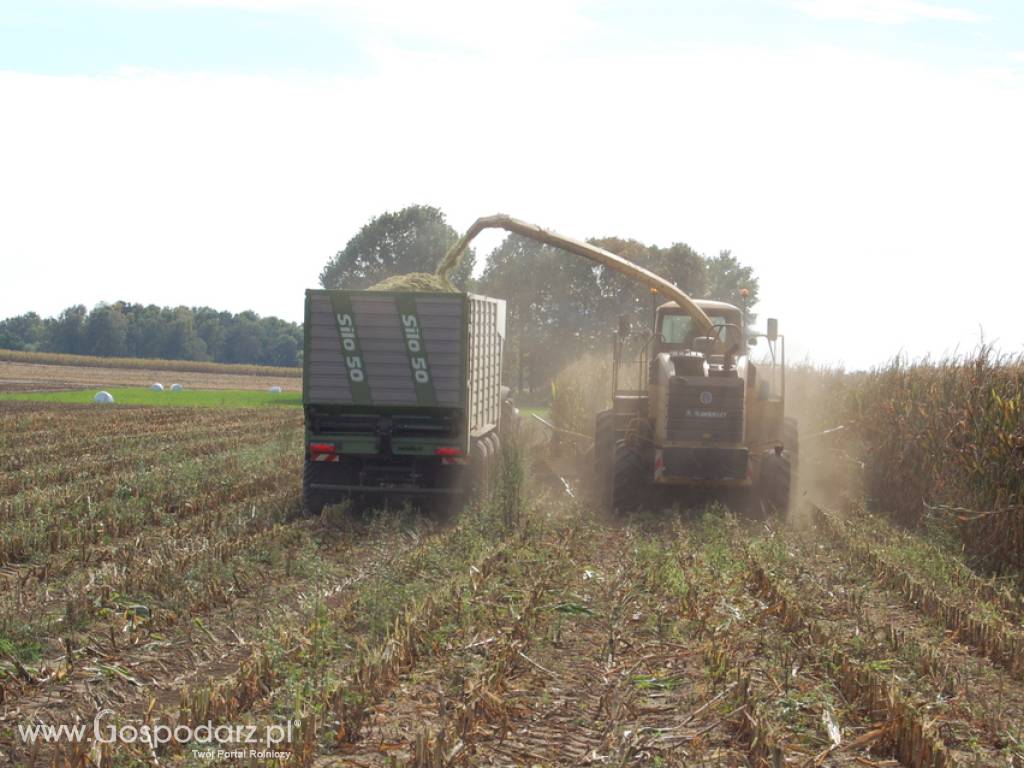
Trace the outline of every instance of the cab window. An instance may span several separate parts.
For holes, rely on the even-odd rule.
[[[664,344],[685,344],[691,342],[698,334],[694,321],[689,315],[681,314],[663,314],[661,318],[660,331]],[[714,315],[708,315],[714,325],[719,325],[728,323],[725,317]]]

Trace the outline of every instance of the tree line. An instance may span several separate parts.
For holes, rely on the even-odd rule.
[[[273,317],[262,317],[250,310],[235,314],[206,307],[162,307],[118,301],[112,304],[101,304],[88,311],[84,305],[69,306],[56,317],[44,318],[33,312],[0,321],[0,348],[20,350],[116,357],[135,357],[284,366],[296,366],[301,362],[302,326]]]
[[[481,275],[474,280],[475,253],[470,251],[452,278],[456,287],[508,300],[505,381],[522,392],[544,388],[564,365],[586,352],[607,350],[620,317],[627,317],[634,328],[648,328],[657,296],[631,279],[587,260],[516,235],[509,235],[487,257]],[[440,258],[459,236],[436,207],[418,205],[372,218],[322,270],[321,285],[327,288],[364,288],[393,275],[415,271],[433,272]],[[649,269],[671,281],[691,296],[727,301],[745,309],[751,322],[758,297],[758,280],[749,266],[744,266],[727,249],[707,258],[681,241],[665,247],[617,237],[601,237],[589,241]]]
[[[521,391],[542,389],[566,363],[587,352],[609,350],[611,335],[623,315],[637,328],[648,328],[656,295],[622,275],[584,259],[511,234],[487,255],[481,274],[474,279],[476,253],[470,248],[452,276],[456,287],[508,300],[505,381]],[[0,322],[0,348],[106,356],[122,356],[289,366],[301,363],[302,326],[248,311],[237,314],[207,308],[165,307],[118,302],[89,309],[81,305],[67,308],[56,317],[44,319],[32,312]],[[417,205],[373,217],[327,262],[319,278],[323,288],[363,289],[391,276],[413,272],[433,272],[444,253],[460,237],[437,207]],[[670,280],[693,297],[721,299],[746,308],[750,320],[758,297],[758,278],[727,250],[710,257],[698,253],[681,241],[663,247],[612,236],[589,241],[645,267]]]

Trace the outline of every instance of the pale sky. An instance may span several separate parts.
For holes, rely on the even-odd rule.
[[[301,321],[304,287],[315,287],[321,267],[372,215],[414,203],[436,204],[460,231],[479,216],[503,211],[577,237],[622,236],[662,245],[681,240],[708,256],[728,248],[761,277],[760,317],[778,316],[793,356],[861,368],[902,351],[912,357],[971,349],[982,333],[1006,352],[1024,352],[1024,329],[1016,310],[1024,266],[1024,4],[1012,0],[753,0],[545,2],[281,0],[0,0],[0,318],[32,310],[48,316],[71,304],[121,300],[256,312]],[[481,265],[494,237],[477,247]]]

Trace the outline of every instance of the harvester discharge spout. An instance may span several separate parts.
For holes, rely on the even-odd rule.
[[[714,336],[714,323],[697,303],[671,282],[628,260],[592,244],[565,236],[504,214],[480,217],[452,247],[445,256],[436,272],[440,276],[446,279],[459,262],[461,255],[476,236],[485,229],[499,228],[581,256],[630,277],[651,288],[675,303],[690,316],[705,336]]]

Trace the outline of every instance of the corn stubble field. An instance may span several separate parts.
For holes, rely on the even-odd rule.
[[[147,387],[155,381],[166,382],[177,381],[189,389],[216,390],[249,388],[262,390],[275,385],[293,391],[301,386],[301,369],[250,365],[207,363],[188,361],[98,357],[75,355],[0,350],[0,393],[55,391],[89,388],[93,390],[114,387]]]
[[[847,428],[807,440],[801,458],[802,486],[789,521],[739,519],[717,504],[698,510],[654,510],[616,521],[600,515],[582,488],[574,496],[536,467],[547,449],[527,427],[492,470],[487,492],[454,520],[440,520],[398,509],[357,517],[337,507],[308,520],[298,514],[303,430],[299,409],[102,408],[38,403],[3,403],[0,421],[0,762],[18,766],[303,765],[1019,766],[1024,758],[1024,607],[1020,582],[1021,366],[984,356],[957,364],[894,366],[864,375],[805,370],[794,373],[791,396],[808,436],[842,424]],[[114,723],[293,725],[288,758],[205,760],[185,745],[24,744],[17,724],[87,721],[104,708]],[[566,429],[586,434],[596,402],[593,361],[573,365],[556,383],[552,418]]]

